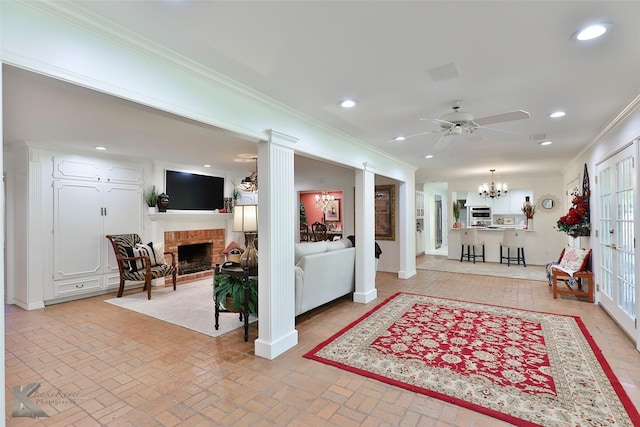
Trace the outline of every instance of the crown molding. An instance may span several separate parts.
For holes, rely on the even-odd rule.
[[[32,8],[113,43],[123,48],[167,66],[171,67],[178,71],[195,77],[206,83],[224,87],[268,106],[334,137],[341,140],[347,141],[357,147],[414,171],[418,169],[415,165],[408,163],[358,139],[294,109],[254,89],[209,68],[200,63],[150,40],[127,28],[114,23],[98,15],[83,8],[80,4],[50,0],[27,0],[20,2]]]

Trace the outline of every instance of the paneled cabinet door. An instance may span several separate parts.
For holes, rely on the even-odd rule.
[[[511,209],[510,202],[512,195],[511,191],[508,191],[507,193],[498,198],[492,200],[493,204],[493,208],[492,210],[493,214],[508,214],[512,212]]]
[[[533,195],[533,190],[514,190],[511,192],[510,190],[511,196],[511,213],[523,215],[522,208],[525,202],[526,196],[530,197],[531,204],[534,204]]]
[[[105,226],[105,232],[101,241],[104,244],[107,255],[107,264],[109,273],[117,272],[118,268],[113,250],[110,243],[104,236],[107,234],[127,234],[134,233],[142,235],[142,222],[143,214],[142,191],[141,187],[128,185],[108,184],[104,186]]]
[[[104,223],[102,215],[103,195],[101,184],[87,181],[54,181],[53,186],[54,193],[53,256],[53,275],[55,280],[68,279],[79,275],[96,274],[101,272],[102,264],[102,239],[104,239]]]
[[[424,202],[424,192],[420,191],[416,191],[416,197],[415,202],[416,206],[416,217],[419,218],[423,218],[425,209]]]

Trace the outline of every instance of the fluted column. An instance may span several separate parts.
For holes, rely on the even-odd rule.
[[[259,297],[259,336],[255,343],[255,355],[272,360],[298,343],[298,336],[295,327],[294,259],[295,217],[297,210],[296,195],[294,187],[294,153],[293,146],[297,139],[271,130],[268,134],[268,141],[258,143],[259,215],[258,235],[259,271],[258,293]]]
[[[367,303],[377,298],[377,290],[375,286],[375,204],[375,166],[369,163],[364,163],[364,169],[356,171],[355,183],[356,213],[355,223],[356,237],[356,288],[353,297],[354,301],[360,303]]]

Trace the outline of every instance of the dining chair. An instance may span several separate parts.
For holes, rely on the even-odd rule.
[[[317,221],[316,221],[311,226],[313,237],[315,241],[323,241],[327,239],[327,226]]]

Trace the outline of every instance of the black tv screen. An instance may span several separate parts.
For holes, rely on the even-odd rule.
[[[169,198],[168,210],[212,210],[224,208],[224,178],[169,170],[166,170],[166,182],[165,191]]]

